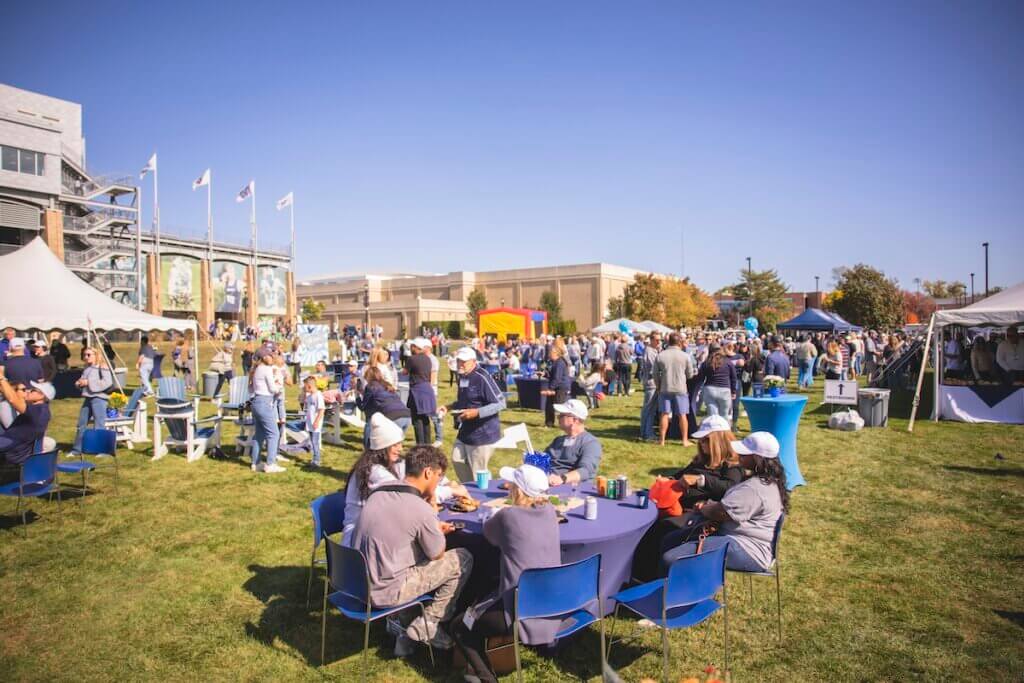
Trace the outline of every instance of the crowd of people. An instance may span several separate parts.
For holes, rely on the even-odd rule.
[[[997,384],[1010,385],[1024,383],[1024,340],[1015,327],[1009,327],[1001,339],[993,335],[977,334],[971,338],[965,329],[958,334],[952,334],[945,340],[943,349],[944,369],[944,378],[947,383],[980,384]]]

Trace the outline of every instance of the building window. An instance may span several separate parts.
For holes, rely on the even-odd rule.
[[[43,153],[6,146],[0,146],[0,168],[6,171],[10,171],[41,176],[45,174],[45,157]]]

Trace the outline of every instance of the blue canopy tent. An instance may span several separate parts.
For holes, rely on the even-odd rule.
[[[825,312],[825,314],[835,319],[838,324],[836,330],[842,332],[854,331],[855,332],[860,332],[864,328],[852,324],[847,321],[838,314],[833,312]]]
[[[827,313],[817,308],[809,308],[790,320],[777,325],[777,329],[781,331],[821,331],[834,332],[838,330],[851,328],[849,323],[841,322]]]

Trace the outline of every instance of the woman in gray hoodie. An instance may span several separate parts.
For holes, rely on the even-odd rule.
[[[96,349],[88,347],[83,350],[83,358],[85,366],[80,379],[75,382],[80,389],[84,400],[79,415],[75,439],[71,455],[77,455],[81,452],[83,436],[91,418],[96,429],[105,429],[106,412],[109,393],[113,384],[113,379],[110,369],[105,367],[102,359]]]

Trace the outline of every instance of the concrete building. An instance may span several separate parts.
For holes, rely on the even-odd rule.
[[[740,322],[749,315],[749,302],[745,300],[739,300],[731,295],[722,295],[714,297],[714,302],[719,308],[721,319],[732,325],[739,326]],[[790,317],[795,317],[808,308],[821,308],[824,299],[828,292],[817,291],[819,292],[787,292],[786,296],[791,303]]]
[[[122,303],[139,308],[138,291],[142,292],[142,307],[151,313],[196,318],[205,328],[215,317],[240,321],[255,326],[260,316],[295,318],[294,285],[288,248],[252,250],[250,246],[217,241],[209,248],[205,226],[196,231],[162,226],[159,244],[153,231],[139,224],[140,189],[136,175],[98,173],[87,165],[80,104],[0,84],[0,254],[15,250],[40,235],[56,255],[81,278]],[[247,292],[258,293],[250,302]]]
[[[601,263],[491,271],[461,271],[444,274],[393,273],[375,274],[337,274],[300,281],[297,287],[298,300],[314,299],[325,305],[324,321],[342,325],[362,325],[368,316],[372,325],[383,325],[387,337],[415,331],[425,322],[467,319],[466,297],[477,286],[484,291],[489,306],[537,308],[544,291],[555,291],[561,303],[563,320],[575,320],[578,330],[587,330],[605,320],[608,299],[619,295],[641,270]]]

